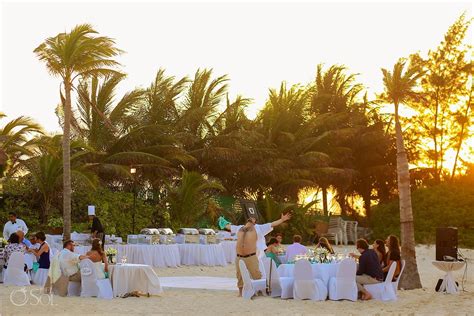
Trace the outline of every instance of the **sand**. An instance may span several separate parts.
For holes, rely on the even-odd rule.
[[[354,302],[342,301],[328,301],[322,302],[283,300],[275,298],[261,297],[248,301],[236,297],[237,293],[230,291],[197,290],[181,289],[166,289],[160,297],[116,299],[110,301],[93,298],[86,298],[74,297],[64,298],[53,296],[52,306],[49,297],[43,297],[41,305],[36,298],[30,297],[29,301],[23,306],[15,306],[10,299],[11,293],[20,288],[0,285],[0,292],[1,302],[0,309],[1,315],[24,315],[28,314],[41,315],[122,315],[129,314],[138,315],[181,314],[186,315],[195,314],[200,315],[245,314],[268,315],[282,314],[287,315],[308,315],[312,314],[327,315],[339,315],[398,314],[451,315],[463,315],[474,314],[474,267],[469,264],[467,281],[464,288],[470,292],[462,292],[458,295],[447,295],[434,292],[436,281],[444,274],[432,265],[435,254],[435,246],[417,246],[418,265],[424,289],[397,292],[399,297],[398,302],[363,301]],[[234,277],[235,273],[233,264],[225,267],[186,267],[162,269],[156,269],[158,276],[203,276]],[[468,258],[474,259],[474,250],[461,249]],[[460,283],[463,271],[459,271],[454,274],[456,278]]]

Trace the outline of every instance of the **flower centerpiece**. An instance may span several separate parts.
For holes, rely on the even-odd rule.
[[[105,252],[108,258],[109,263],[116,263],[116,261],[117,249],[111,247],[107,249],[106,250]]]
[[[0,238],[0,248],[4,248],[7,244],[7,240],[3,238]]]
[[[315,256],[315,260],[320,263],[330,263],[329,255],[329,251],[325,248],[321,247],[317,247],[314,251]]]

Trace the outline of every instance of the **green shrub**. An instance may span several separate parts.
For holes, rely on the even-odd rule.
[[[412,194],[412,201],[414,217],[415,233],[415,238],[417,243],[434,243],[436,235],[436,228],[452,226],[458,228],[458,233],[459,245],[467,247],[474,247],[474,184],[469,185],[458,183],[444,183],[437,186],[415,190]],[[370,221],[370,225],[374,232],[374,238],[384,238],[390,234],[400,235],[399,211],[398,199],[389,203],[378,205],[373,208],[373,215]]]

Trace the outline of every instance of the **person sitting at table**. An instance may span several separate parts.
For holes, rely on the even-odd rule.
[[[275,262],[277,267],[281,264],[280,260],[277,255],[278,254],[278,250],[277,248],[278,242],[276,238],[272,237],[267,244],[267,248],[265,251],[265,255],[270,258]]]
[[[320,238],[319,239],[318,244],[315,246],[318,247],[324,248],[328,250],[330,254],[334,254],[335,253],[331,245],[327,239],[328,238],[322,237]]]
[[[9,259],[12,253],[17,252],[23,253],[24,254],[26,250],[26,246],[20,242],[19,236],[15,233],[12,233],[9,238],[8,241],[8,246],[7,244],[4,250],[4,268],[7,269]],[[27,268],[26,264],[25,263],[25,272]]]
[[[59,267],[61,271],[61,274],[65,277],[67,281],[77,282],[81,282],[81,277],[78,264],[80,260],[86,259],[90,258],[86,255],[80,255],[74,252],[75,246],[73,240],[68,240],[63,243],[63,248],[59,254]],[[53,286],[56,293],[61,296],[67,296],[68,282],[64,282],[63,278],[56,282]]]
[[[363,285],[368,284],[374,284],[379,283],[383,281],[383,273],[376,253],[373,249],[369,249],[369,245],[365,239],[358,239],[356,242],[356,249],[360,252],[358,269],[356,275],[356,281],[359,293],[361,293],[362,300],[368,300],[372,299],[372,295],[365,289]],[[352,253],[349,256],[356,257],[358,256]]]
[[[396,267],[393,279],[392,281],[396,281],[400,273],[401,269],[401,255],[400,250],[399,241],[397,237],[393,235],[389,235],[386,240],[385,242],[387,246],[388,249],[385,260],[385,267],[383,268],[384,278],[385,279],[391,264],[396,261]]]
[[[45,232],[39,232],[35,234],[35,235],[39,245],[39,248],[36,250],[31,247],[27,250],[36,256],[38,264],[40,269],[49,269],[50,267],[50,249],[48,243],[46,243],[46,237],[44,233]]]
[[[89,258],[94,264],[96,270],[96,274],[98,279],[102,279],[106,278],[106,274],[104,273],[108,272],[108,261],[105,253],[102,249],[101,243],[100,239],[96,238],[92,240],[92,246],[91,250],[87,252],[87,256],[89,256]]]
[[[372,248],[377,254],[380,263],[382,268],[385,267],[386,255],[386,250],[384,241],[380,239],[376,239],[373,244],[372,247]]]
[[[307,253],[307,250],[305,246],[301,245],[302,237],[299,235],[294,235],[293,238],[293,244],[289,245],[287,248],[286,254],[286,258],[287,262],[293,261],[296,255],[303,255]]]
[[[26,247],[26,249],[30,248],[32,245],[32,244],[26,237],[25,239],[25,234],[22,230],[18,230],[16,233],[18,236],[20,240],[20,243],[24,244]]]

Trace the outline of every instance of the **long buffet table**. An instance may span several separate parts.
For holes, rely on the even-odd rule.
[[[126,263],[143,264],[161,268],[168,267],[177,267],[181,265],[194,265],[217,266],[224,266],[235,261],[236,253],[236,241],[224,241],[218,244],[174,244],[166,245],[162,244],[154,245],[143,245],[129,244],[125,245],[119,244],[106,245],[105,249],[112,248],[118,249],[116,258],[117,262],[121,262],[122,258],[126,258]],[[75,246],[75,253],[84,254],[90,250],[90,246]]]

